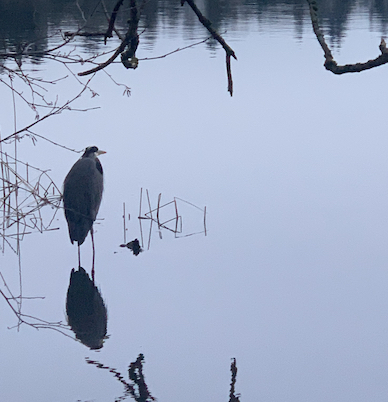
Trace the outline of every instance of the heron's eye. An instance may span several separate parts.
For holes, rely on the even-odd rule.
[[[84,155],[83,153],[82,157],[88,157],[97,152],[98,152],[98,148],[95,146],[90,146],[92,147],[87,147],[85,150]]]

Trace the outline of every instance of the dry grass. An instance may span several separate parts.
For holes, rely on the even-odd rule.
[[[2,249],[3,253],[8,245],[17,255],[20,251],[20,241],[22,241],[25,235],[35,232],[43,233],[45,231],[59,229],[51,226],[60,205],[61,199],[61,193],[59,189],[50,177],[47,171],[43,171],[18,160],[4,152],[0,151],[0,227],[0,233],[2,240]],[[43,207],[47,207],[44,212],[42,210]]]

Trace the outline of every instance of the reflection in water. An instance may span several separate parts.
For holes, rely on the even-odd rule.
[[[105,365],[97,361],[86,359],[86,363],[94,365],[100,369],[108,370],[110,372],[124,385],[124,395],[115,401],[119,401],[125,400],[129,395],[138,402],[149,402],[157,400],[150,393],[144,377],[143,370],[144,354],[139,354],[135,362],[130,363],[128,370],[128,377],[130,381],[127,381],[122,374],[115,369]]]
[[[72,268],[69,287],[67,292],[66,309],[68,319],[68,323],[78,339],[85,345],[93,349],[99,349],[103,347],[103,340],[106,339],[107,327],[107,310],[101,295],[98,289],[83,268],[79,267],[78,271]]]
[[[128,370],[128,375],[129,381],[125,379],[124,375],[115,368],[105,365],[101,362],[86,358],[87,363],[95,366],[100,369],[106,370],[113,374],[116,379],[124,386],[124,395],[114,400],[119,401],[124,401],[129,395],[137,402],[147,402],[156,401],[157,399],[151,395],[149,388],[145,380],[143,370],[144,356],[143,354],[139,354],[135,362],[130,363]],[[229,402],[240,402],[240,394],[236,392],[237,370],[236,358],[232,358],[230,369],[231,373],[231,379],[229,397]]]
[[[236,358],[232,358],[231,369],[230,367],[231,372],[231,376],[230,393],[229,392],[230,397],[229,402],[240,402],[240,398],[239,400],[240,394],[235,394],[235,389],[237,374],[238,369],[237,368],[236,362]]]
[[[139,241],[137,238],[125,244],[121,244],[120,247],[126,247],[132,250],[133,254],[136,256],[140,254],[143,250],[140,245]]]
[[[142,221],[150,221],[149,229],[147,250],[150,248],[152,229],[152,225],[157,224],[159,232],[159,237],[162,238],[162,230],[168,231],[174,233],[175,238],[182,237],[186,237],[203,233],[206,237],[207,233],[206,217],[207,215],[206,205],[204,208],[199,207],[192,203],[184,200],[178,197],[174,197],[171,201],[162,204],[161,200],[162,194],[159,193],[156,207],[152,208],[150,195],[148,189],[145,190],[146,197],[143,197],[143,190],[142,187],[140,191],[139,220],[142,247],[144,247],[143,228]],[[199,225],[195,226],[200,230],[192,230],[193,226],[189,227],[189,230],[183,231],[182,214],[177,211],[186,206],[201,212],[197,214],[194,219]],[[186,218],[190,218],[187,210]],[[124,233],[126,231],[124,219]],[[145,207],[148,211],[143,213]],[[126,243],[125,237],[123,242]],[[122,247],[127,245],[123,244]]]
[[[26,52],[33,53],[34,61],[39,63],[43,52],[49,48],[54,36],[54,42],[62,39],[61,30],[77,30],[80,26],[85,28],[83,35],[92,35],[97,32],[105,32],[107,22],[105,8],[110,15],[118,1],[114,0],[104,0],[105,7],[97,0],[86,0],[79,2],[67,0],[15,1],[0,1],[0,53],[13,52],[20,52],[25,56]],[[197,2],[203,13],[212,23],[215,30],[230,29],[247,25],[249,21],[256,22],[262,25],[266,23],[271,26],[283,24],[283,18],[292,18],[298,36],[302,35],[304,24],[309,21],[307,0],[253,0],[249,1],[239,0],[203,0]],[[367,15],[371,23],[382,33],[386,33],[388,22],[387,5],[386,1],[363,0],[359,1],[332,0],[319,2],[321,20],[332,42],[339,44],[344,37],[354,10],[358,8],[359,12]],[[184,35],[192,39],[193,31],[198,26],[198,22],[187,6],[179,7],[177,0],[155,0],[141,2],[141,19],[138,26],[142,32],[142,41],[149,49],[155,45],[158,34],[158,27],[162,25],[178,30],[184,24]],[[126,13],[118,13],[115,26],[120,29],[127,29],[130,16]],[[84,45],[91,48],[101,48],[101,44],[90,36]]]

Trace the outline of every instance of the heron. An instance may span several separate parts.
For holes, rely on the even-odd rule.
[[[95,253],[93,233],[93,224],[96,219],[103,193],[103,171],[102,166],[98,158],[99,155],[106,153],[95,146],[91,146],[86,148],[81,158],[72,167],[64,180],[63,195],[63,199],[65,215],[68,225],[70,239],[71,243],[77,242],[78,246],[78,257],[79,267],[81,266],[80,259],[80,248],[90,231],[91,235],[93,252],[92,269],[92,278],[94,282],[94,265]]]

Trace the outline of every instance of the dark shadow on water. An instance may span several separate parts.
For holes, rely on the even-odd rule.
[[[66,0],[11,0],[0,0],[0,52],[19,52],[26,47],[39,53],[46,51],[49,46],[49,38],[55,38],[54,42],[60,43],[62,39],[62,31],[73,31],[84,26],[83,32],[95,33],[107,30],[107,19],[103,8],[98,0],[85,0],[81,2]],[[299,39],[304,30],[302,26],[305,22],[309,31],[311,28],[306,0],[202,0],[196,2],[206,17],[212,21],[212,26],[221,32],[225,30],[231,31],[235,27],[249,26],[248,21],[256,21],[261,25],[265,22],[284,24],[284,16],[294,20],[296,35]],[[142,42],[147,44],[148,48],[152,48],[156,42],[160,26],[164,26],[176,35],[180,35],[179,29],[183,24],[186,36],[198,38],[203,29],[187,5],[180,7],[180,0],[164,0],[144,1],[137,0],[138,7],[143,4],[139,26],[140,31],[145,31],[142,35]],[[330,1],[319,1],[321,23],[333,44],[340,43],[347,30],[348,22],[358,5],[360,13],[366,15],[378,28],[382,35],[386,34],[388,25],[387,2],[370,0],[334,0]],[[117,16],[116,28],[127,29],[130,8],[125,1],[125,6]],[[80,41],[85,47],[98,53],[103,47],[103,40],[91,37]],[[117,0],[104,0],[108,13],[112,12]],[[211,42],[207,45],[213,50],[216,42]],[[39,60],[38,53],[35,60]]]
[[[143,354],[139,354],[135,362],[130,363],[128,370],[128,380],[116,369],[103,364],[97,361],[86,358],[86,362],[95,366],[100,369],[106,370],[113,374],[116,379],[124,385],[124,394],[120,397],[115,399],[116,402],[126,400],[129,396],[138,402],[151,402],[157,400],[151,395],[146,383],[143,371],[144,356]]]
[[[139,241],[137,238],[125,244],[121,244],[120,247],[126,247],[132,251],[135,256],[139,255],[143,250],[140,245]]]
[[[107,333],[107,310],[99,290],[81,266],[77,271],[72,268],[69,287],[67,292],[66,305],[66,310],[68,323],[75,334],[76,338],[91,349],[99,349],[103,347],[103,343]]]

